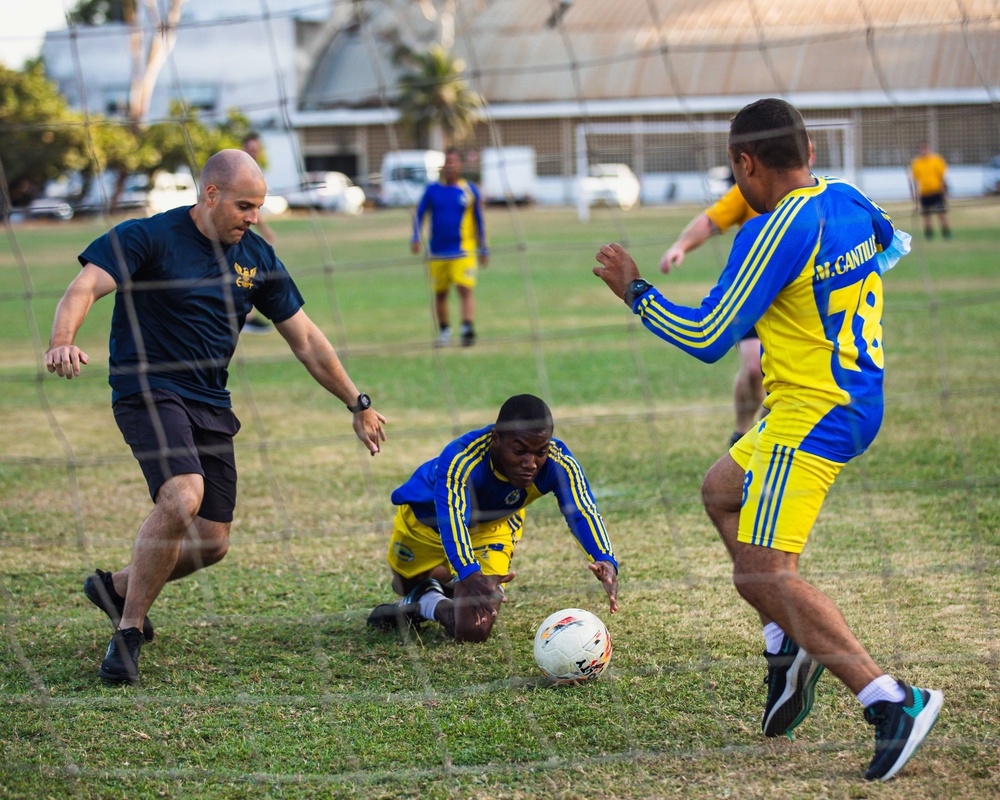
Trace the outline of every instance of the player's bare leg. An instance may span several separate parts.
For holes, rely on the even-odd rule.
[[[856,693],[882,673],[851,631],[836,605],[824,594],[800,577],[797,571],[798,554],[737,542],[744,472],[727,453],[710,469],[702,485],[702,496],[706,511],[718,531],[734,562],[734,584],[741,595],[758,613],[764,626],[773,621],[797,643]]]
[[[435,317],[438,327],[438,336],[435,342],[435,346],[446,346],[450,341],[450,323],[448,289],[435,292],[434,301]]]
[[[941,212],[938,217],[942,232],[942,236],[947,239],[951,237],[951,230],[948,218],[947,213]]]
[[[740,340],[737,345],[739,365],[734,381],[734,399],[735,421],[734,434],[744,434],[755,424],[765,397],[760,357],[760,340],[755,338]]]
[[[837,606],[822,592],[803,579],[797,572],[798,555],[756,545],[738,543],[734,567],[734,584],[739,592],[762,616],[773,620],[805,650],[834,674],[856,695],[883,673],[851,631]]]
[[[172,477],[161,486],[157,493],[155,508],[140,527],[135,542],[127,577],[127,590],[120,628],[124,629],[142,626],[143,620],[158,595],[176,567],[183,542],[189,531],[194,528],[194,520],[203,498],[204,484],[202,476],[197,474],[186,474]]]
[[[207,520],[196,516],[193,526],[184,535],[175,565],[167,580],[169,582],[182,578],[198,570],[212,565],[222,560],[228,552],[231,523],[224,523]],[[127,566],[113,575],[115,590],[123,597],[127,596],[129,573],[129,567]]]
[[[463,346],[471,346],[475,341],[474,319],[475,313],[475,303],[473,291],[471,287],[456,285],[456,289],[459,296],[461,308],[462,328],[462,342]]]
[[[426,579],[432,578],[443,584],[452,580],[452,573],[447,567],[440,565],[431,569],[416,576],[408,578],[394,571],[392,573],[392,588],[395,594],[400,596],[404,596],[410,592]]]
[[[703,504],[707,513],[717,530],[731,558],[735,562],[738,545],[737,539],[742,499],[744,472],[727,452],[714,464],[704,478],[701,490]],[[761,613],[761,621],[764,626],[772,621]]]

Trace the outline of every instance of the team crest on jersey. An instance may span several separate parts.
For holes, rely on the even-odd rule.
[[[505,499],[506,505],[511,506],[515,504],[520,500],[521,494],[521,490],[515,489],[508,494]]]
[[[395,554],[400,561],[405,562],[411,562],[414,560],[415,556],[411,549],[397,541],[394,545]]]
[[[234,268],[237,273],[236,283],[237,287],[244,289],[251,289],[254,287],[253,280],[257,271],[257,267],[249,268],[245,268],[238,264],[238,262],[234,262]]]

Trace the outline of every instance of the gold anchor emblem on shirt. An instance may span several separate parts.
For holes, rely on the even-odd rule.
[[[240,266],[237,262],[234,262],[234,267],[238,275],[236,282],[237,287],[245,289],[252,289],[253,285],[252,278],[256,275],[257,269],[256,267],[248,269]]]

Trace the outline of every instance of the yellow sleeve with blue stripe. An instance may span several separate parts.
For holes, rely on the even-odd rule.
[[[738,186],[734,185],[720,198],[711,206],[705,210],[704,214],[719,228],[720,232],[725,232],[728,228],[743,224],[758,214],[747,203],[740,191]]]

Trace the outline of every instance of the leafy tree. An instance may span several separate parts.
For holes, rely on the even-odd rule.
[[[463,61],[454,57],[441,44],[432,44],[425,52],[416,52],[403,47],[397,49],[393,59],[407,68],[398,79],[399,107],[403,124],[411,128],[420,146],[449,146],[467,138],[480,115],[483,99],[469,88],[464,78],[465,66]]]
[[[69,24],[97,26],[110,22],[125,22],[135,15],[135,0],[80,0],[76,7],[69,12],[68,19]]]
[[[157,167],[169,171],[176,171],[183,166],[196,175],[208,157],[222,149],[240,148],[243,136],[251,130],[247,118],[238,112],[231,109],[225,122],[215,127],[206,126],[199,118],[196,110],[185,107],[181,102],[172,103],[170,119],[150,125],[141,137],[145,146],[151,147],[159,156]]]
[[[56,86],[47,79],[41,66],[37,62],[24,71],[11,70],[0,64],[0,161],[6,181],[10,204],[17,205],[28,203],[48,181],[61,176],[81,163],[83,141],[82,130],[75,122]]]

